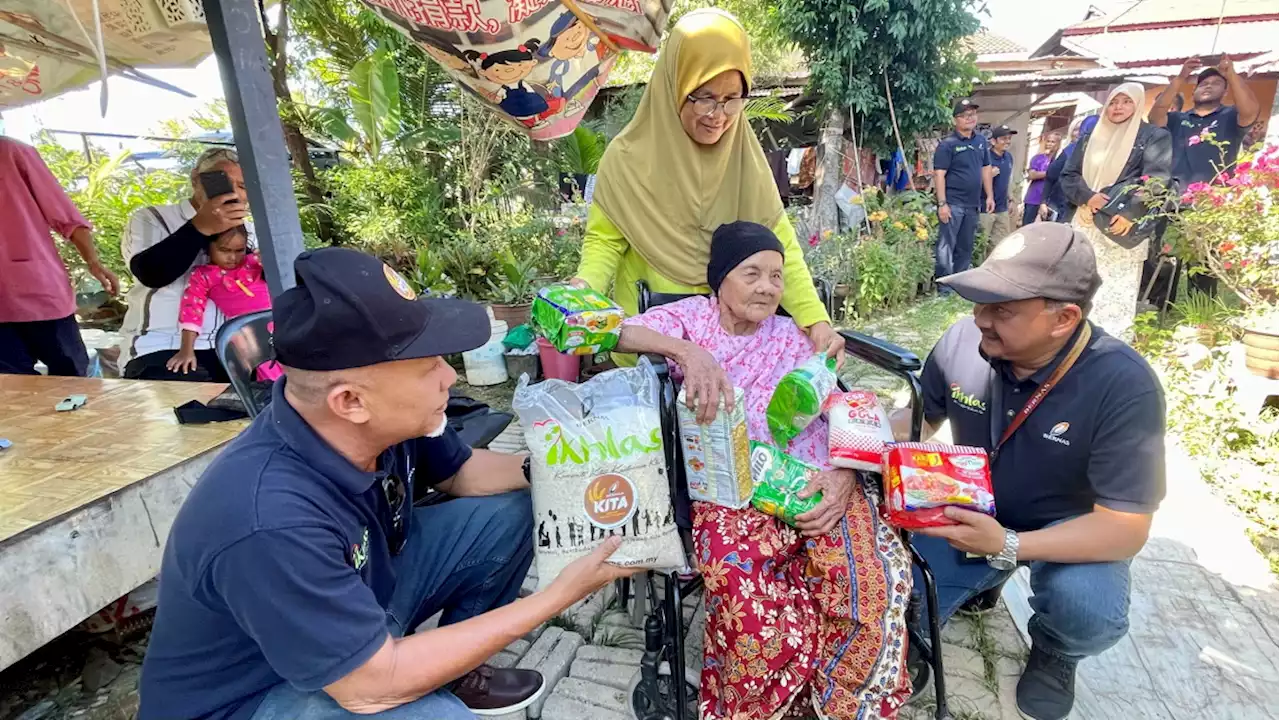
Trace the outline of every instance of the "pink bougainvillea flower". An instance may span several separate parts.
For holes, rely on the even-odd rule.
[[[1224,254],[1229,252],[1236,247],[1235,243],[1229,242],[1224,242],[1218,248],[1219,252]]]
[[[1188,145],[1191,146],[1197,145],[1201,143],[1201,138],[1197,135],[1192,135],[1188,140]]]
[[[1228,270],[1232,269],[1233,265],[1234,264],[1230,261],[1227,261],[1223,262],[1223,268]]]
[[[1239,261],[1239,267],[1243,269],[1249,265],[1252,261],[1246,258]]]
[[[1149,180],[1151,176],[1143,174],[1140,178],[1141,181],[1145,182]]]
[[[819,235],[816,233],[809,238],[808,243],[811,247],[817,247],[820,242]]]
[[[1194,201],[1194,197],[1190,191],[1186,191],[1181,195],[1180,201],[1184,204],[1189,204]]]
[[[1202,182],[1196,182],[1191,184],[1187,187],[1187,191],[1193,193],[1202,193],[1207,192],[1211,189],[1208,183]]]

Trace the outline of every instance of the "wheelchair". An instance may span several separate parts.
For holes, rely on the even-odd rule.
[[[639,675],[631,690],[630,700],[636,720],[698,720],[697,695],[687,679],[684,600],[703,589],[702,577],[678,572],[661,573],[650,570],[637,578],[618,581],[618,597],[623,607],[646,596],[650,610],[643,621],[644,648]],[[651,357],[651,361],[660,381],[659,406],[667,475],[681,539],[687,549],[692,547],[692,526],[683,455],[676,410],[679,389],[670,375],[665,357]],[[919,440],[923,424],[923,408],[918,373],[923,364],[914,353],[886,341],[852,331],[841,331],[848,355],[894,375],[908,383],[911,397],[911,440]],[[916,622],[909,622],[909,640],[913,651],[926,661],[932,673],[936,705],[935,720],[952,720],[946,700],[942,655],[923,637]],[[927,562],[912,546],[909,533],[903,529],[899,534],[924,579],[924,596],[931,639],[941,638],[936,587]],[[684,295],[651,292],[644,280],[637,283],[639,294],[638,312],[689,297]],[[919,598],[914,592],[908,611],[908,621],[920,617]],[[913,694],[924,688],[928,673],[912,678]],[[831,296],[828,286],[817,282],[819,294],[829,309]],[[870,481],[860,473],[858,481]]]

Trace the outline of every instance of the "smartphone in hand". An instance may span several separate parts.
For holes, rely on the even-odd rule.
[[[206,198],[212,199],[222,195],[230,194],[234,192],[230,179],[224,171],[219,170],[215,171],[205,172],[199,174],[199,180],[204,191]]]

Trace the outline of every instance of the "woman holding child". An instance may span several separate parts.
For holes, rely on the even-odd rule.
[[[830,469],[826,421],[819,417],[785,449],[791,456],[824,469],[809,492],[822,491],[821,504],[798,517],[795,529],[750,507],[736,510],[704,502],[693,502],[694,557],[705,582],[708,619],[700,691],[700,716],[707,719],[760,720],[788,716],[851,719],[893,716],[910,694],[905,665],[907,643],[905,614],[911,587],[910,559],[897,534],[880,518],[878,490],[860,483],[851,471]],[[720,388],[743,388],[749,439],[771,443],[764,410],[781,377],[814,355],[813,345],[793,320],[776,313],[786,293],[786,247],[767,227],[745,221],[718,227],[712,238],[705,275],[713,296],[696,296],[654,308],[624,323],[618,347],[623,352],[661,354],[673,360],[673,376],[714,408]]]
[[[792,227],[786,215],[763,152],[749,124],[741,119],[749,88],[751,67],[747,35],[736,19],[721,10],[708,9],[691,12],[674,25],[632,122],[609,146],[603,158],[587,220],[582,256],[574,283],[609,293],[624,310],[634,315],[638,303],[636,281],[645,280],[654,292],[684,294],[708,292],[705,271],[712,232],[723,224],[745,219],[772,228],[784,247],[786,286],[781,303],[817,347],[834,355],[843,354],[843,343],[817,294]]]

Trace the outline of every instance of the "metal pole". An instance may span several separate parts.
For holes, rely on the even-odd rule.
[[[213,48],[218,61],[235,140],[245,178],[255,231],[268,284],[273,296],[294,285],[293,260],[303,251],[303,239],[291,174],[289,157],[278,112],[256,0],[208,0],[205,9]]]

